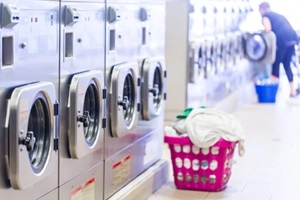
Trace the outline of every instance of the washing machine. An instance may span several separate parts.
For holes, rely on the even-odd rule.
[[[53,200],[58,199],[58,99],[58,90],[57,85],[59,77],[59,68],[58,64],[59,52],[58,29],[59,31],[58,20],[59,2],[51,1],[8,1],[1,3],[1,26],[0,33],[1,37],[0,44],[2,54],[0,65],[0,105],[1,109],[0,118],[0,137],[1,147],[0,151],[1,159],[0,169],[1,173],[0,184],[0,193],[1,199],[34,199]]]
[[[139,76],[138,55],[142,39],[141,35],[140,6],[139,1],[133,0],[129,1],[107,0],[106,37],[106,71],[107,101],[107,127],[105,133],[105,148],[104,157],[105,161],[104,190],[104,198],[106,199],[110,197],[139,174],[141,170],[138,163],[142,152],[139,148],[138,120],[141,108],[140,103],[140,90],[141,80]],[[146,41],[148,36],[145,31]]]
[[[226,66],[225,62],[226,52],[226,38],[224,34],[221,34],[216,36],[216,40],[217,44],[216,51],[217,56],[216,57],[216,65],[217,71],[219,74],[223,72],[224,72]]]
[[[62,1],[60,13],[60,96],[60,137],[59,176],[59,195],[60,199],[72,199],[84,197],[90,200],[103,199],[104,148],[104,130],[106,126],[106,98],[105,73],[105,2],[79,1]]]
[[[203,6],[203,11],[205,11],[205,29],[204,27],[205,35],[207,35],[208,36],[214,34],[216,30],[216,17],[217,9],[216,5],[217,1],[213,0],[207,0],[203,2],[204,8]]]
[[[248,33],[244,35],[243,39],[243,43],[245,58],[247,58],[250,62],[260,64],[271,64],[275,61],[276,55],[276,37],[274,33],[272,32],[265,33],[259,32],[255,32],[253,33]]]
[[[203,3],[203,2],[196,0],[190,0],[189,5],[190,6],[189,13],[189,39],[192,40],[198,39],[204,35],[205,17],[205,13],[202,13],[206,11],[204,10],[202,10],[204,4]]]
[[[206,58],[205,73],[205,77],[208,78],[209,78],[215,75],[217,71],[216,65],[217,51],[217,44],[214,36],[209,36],[211,37],[207,37],[205,41],[206,43]]]
[[[227,1],[225,4],[224,12],[225,16],[225,27],[226,33],[231,31],[233,26],[233,20],[234,22],[233,16],[234,10],[233,6],[233,2],[231,1]]]
[[[161,158],[162,152],[164,130],[164,114],[166,95],[166,79],[167,73],[165,61],[165,0],[141,0],[140,17],[141,23],[141,40],[142,44],[139,51],[139,72],[141,79],[140,95],[141,99],[141,110],[138,123],[138,132],[141,139],[139,142],[140,146],[140,153],[138,165],[141,171],[146,169]],[[145,36],[144,32],[148,33]]]
[[[216,18],[215,16],[216,22],[216,34],[223,34],[225,31],[225,20],[224,7],[225,9],[224,3],[225,5],[224,0],[218,0],[215,5],[216,7]]]
[[[206,45],[205,40],[201,39],[197,40],[190,42],[189,49],[189,68],[188,66],[189,74],[189,82],[192,83],[197,83],[200,81],[205,79],[206,56]]]
[[[236,35],[236,44],[235,49],[237,62],[238,62],[242,59],[244,58],[243,42],[243,35],[244,33],[240,31],[236,31],[234,34]]]
[[[235,41],[236,43],[234,35],[233,36],[232,32],[230,32],[226,34],[226,47],[225,45],[226,51],[225,61],[226,63],[226,68],[228,68],[228,69],[233,67],[235,62],[235,49],[234,51]]]

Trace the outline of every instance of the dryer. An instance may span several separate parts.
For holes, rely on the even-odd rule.
[[[197,40],[190,42],[189,49],[189,68],[188,66],[189,74],[189,82],[192,83],[197,83],[201,80],[204,80],[205,78],[206,58],[207,54],[206,53],[206,49],[207,51],[205,40]]]
[[[0,114],[0,137],[1,147],[0,151],[1,159],[0,169],[1,173],[0,184],[0,193],[1,199],[34,199],[53,200],[58,199],[58,112],[58,87],[59,70],[58,61],[59,56],[58,51],[58,29],[59,31],[58,21],[59,1],[7,1],[1,4],[1,26],[0,33],[1,37],[0,44],[2,55],[0,65],[0,106],[2,110]]]
[[[217,72],[219,73],[223,73],[225,70],[226,65],[225,61],[226,55],[226,39],[225,35],[221,34],[219,35],[217,35],[216,40],[218,45],[217,46],[216,54],[217,54],[216,62]]]
[[[211,77],[215,75],[217,71],[216,67],[217,51],[217,44],[214,36],[209,36],[211,37],[206,37],[206,68],[205,66],[206,71],[205,73],[207,78]]]
[[[142,0],[141,3],[140,13],[141,27],[141,44],[138,57],[139,57],[139,72],[141,79],[141,88],[140,92],[141,96],[141,110],[138,123],[138,132],[141,139],[139,142],[140,146],[140,153],[138,165],[139,165],[139,170],[143,171],[161,158],[162,153],[164,129],[164,114],[166,95],[166,78],[167,74],[164,55],[165,43],[165,0]],[[144,32],[148,33],[145,38]]]
[[[265,33],[257,32],[253,32],[255,33],[248,33],[244,35],[243,41],[244,53],[246,58],[253,63],[260,64],[271,64],[275,61],[276,55],[276,37],[274,33],[273,32]]]
[[[234,66],[235,62],[235,57],[236,53],[234,47],[236,42],[234,37],[232,33],[231,32],[226,34],[226,55],[225,60],[226,64],[226,68],[232,68]]]
[[[137,176],[140,172],[138,161],[141,151],[139,148],[138,120],[140,109],[140,88],[141,80],[139,76],[138,53],[141,44],[140,35],[140,20],[139,16],[140,10],[140,6],[139,1],[133,0],[127,1],[111,0],[107,2],[106,29],[106,84],[108,93],[107,98],[107,128],[105,132],[105,151],[104,156],[105,160],[104,193],[104,198],[107,199]]]
[[[106,125],[106,98],[104,58],[105,52],[105,2],[79,1],[61,1],[60,26],[60,114],[60,145],[59,168],[59,195],[60,199],[69,199],[78,198],[82,195],[86,197],[90,200],[103,199],[104,137],[104,129]]]

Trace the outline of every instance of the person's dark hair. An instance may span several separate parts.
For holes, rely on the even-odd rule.
[[[270,4],[267,2],[262,2],[259,6],[260,9],[266,9],[270,8]]]

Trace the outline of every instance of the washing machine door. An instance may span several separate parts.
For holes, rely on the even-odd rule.
[[[164,106],[164,102],[166,95],[165,84],[166,86],[166,78],[165,61],[163,57],[156,57],[154,58],[148,58],[143,61],[142,68],[142,87],[141,91],[142,101],[142,115],[145,120],[150,120],[162,114]]]
[[[118,65],[113,66],[111,74],[110,100],[110,123],[111,133],[113,137],[122,137],[130,133],[137,126],[138,114],[139,109],[138,108],[138,81],[138,64],[136,61],[131,63],[126,63]]]
[[[68,114],[69,126],[68,130],[69,142],[69,148],[70,154],[72,158],[78,159],[98,149],[102,146],[100,138],[100,135],[103,135],[103,130],[104,124],[103,120],[105,117],[105,96],[104,77],[102,71],[90,71],[88,72],[81,73],[73,76],[70,84],[68,104]]]
[[[256,33],[252,34],[249,34],[244,41],[244,48],[245,54],[250,61],[256,61],[254,62],[261,61],[265,58],[268,49],[266,40],[264,39],[263,35]]]
[[[58,168],[55,165],[57,157],[53,155],[57,149],[54,149],[54,141],[56,138],[56,112],[54,112],[56,97],[56,93],[54,85],[49,82],[41,82],[39,83],[31,84],[24,86],[15,88],[12,93],[10,100],[8,102],[6,122],[6,129],[7,133],[6,142],[8,175],[13,188],[22,190],[30,187],[42,180],[46,179],[50,175],[54,175],[53,171]]]

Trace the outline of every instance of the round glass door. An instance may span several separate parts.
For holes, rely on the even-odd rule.
[[[36,173],[40,173],[44,168],[47,162],[49,155],[50,151],[51,137],[51,123],[49,106],[45,97],[41,92],[36,97],[33,105],[30,111],[28,126],[26,138],[22,142],[27,148],[28,153],[29,151],[29,157],[32,169]]]
[[[253,34],[255,35],[250,36],[246,42],[246,52],[250,59],[254,61],[258,61],[263,59],[266,53],[267,49],[267,45],[265,41],[262,36],[258,34]]]
[[[202,75],[204,67],[205,67],[205,61],[206,63],[205,57],[205,53],[203,51],[203,47],[201,47],[199,48],[198,59],[198,64],[199,68],[198,73],[200,75]]]
[[[155,109],[158,110],[160,108],[162,97],[162,76],[161,71],[159,66],[158,65],[155,69],[154,73],[152,89],[150,89],[150,93],[151,91],[153,95],[153,104]]]
[[[128,73],[126,76],[124,83],[123,90],[123,100],[119,102],[119,105],[121,105],[123,109],[123,114],[126,125],[130,125],[131,121],[132,123],[134,113],[135,97],[135,88],[134,79],[131,73]]]
[[[92,82],[88,87],[85,94],[83,111],[83,115],[79,115],[77,116],[77,120],[82,123],[82,126],[85,140],[89,147],[93,146],[96,140],[99,128],[99,112],[100,114],[99,96],[97,86],[95,82]]]

